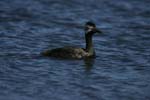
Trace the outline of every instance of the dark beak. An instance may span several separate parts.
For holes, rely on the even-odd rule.
[[[100,29],[95,28],[95,32],[98,33],[102,33],[102,31],[98,30]]]

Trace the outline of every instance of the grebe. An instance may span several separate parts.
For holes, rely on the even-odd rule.
[[[86,47],[84,48],[68,47],[58,48],[50,50],[49,50],[42,52],[42,55],[52,57],[61,58],[63,58],[72,59],[70,58],[75,59],[79,59],[91,57],[95,57],[95,53],[92,40],[92,35],[93,37],[94,33],[101,33],[101,31],[99,31],[96,27],[96,25],[92,22],[87,22],[85,25],[85,33]]]

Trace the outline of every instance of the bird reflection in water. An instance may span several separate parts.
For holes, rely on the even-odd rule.
[[[89,71],[92,69],[95,62],[95,59],[93,58],[85,58],[84,61],[85,66],[84,64],[85,68],[86,69],[84,70]]]

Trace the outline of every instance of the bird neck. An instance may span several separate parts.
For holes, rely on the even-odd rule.
[[[93,45],[93,43],[92,39],[93,33],[86,33],[85,36],[86,44],[86,48],[85,48],[87,52],[91,55],[94,55],[95,53]]]

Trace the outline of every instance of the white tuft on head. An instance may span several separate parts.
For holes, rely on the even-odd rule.
[[[87,33],[92,32],[95,27],[90,25],[85,25],[85,33]]]

